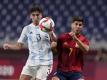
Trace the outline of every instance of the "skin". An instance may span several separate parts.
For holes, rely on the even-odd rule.
[[[77,38],[76,35],[81,34],[83,27],[83,22],[77,21],[73,21],[75,22],[71,23],[71,30],[72,28],[71,32],[68,33],[72,36],[72,37],[77,43],[82,51],[85,53],[89,51],[89,47],[90,46],[86,45]],[[57,43],[55,42],[53,42],[52,45],[54,49],[54,51],[58,51],[56,49]],[[51,80],[61,80],[56,76],[55,76],[51,78],[53,79]],[[67,48],[68,46],[67,42],[66,41],[64,44]]]
[[[24,46],[24,44],[22,43],[17,43],[13,45],[14,44],[11,44],[5,43],[3,46],[4,49],[6,50],[6,49],[19,50],[23,48]],[[36,12],[32,12],[30,15],[31,20],[32,18],[32,22],[34,25],[38,25],[41,18],[42,18],[42,14],[37,11]],[[35,15],[40,14],[37,16]]]
[[[85,44],[78,39],[76,35],[81,34],[81,33],[83,29],[83,22],[79,21],[74,21],[71,25],[72,31],[69,33],[77,43],[78,44],[80,49],[85,53],[87,53],[89,50],[89,46]]]
[[[5,43],[3,46],[3,47],[6,51],[7,49],[18,50],[22,49],[24,46],[24,44],[22,43],[18,43],[18,42],[14,44]],[[33,24],[36,26],[38,25],[41,18],[42,18],[42,14],[37,11],[34,12],[33,11],[30,15],[30,19],[31,18]],[[19,80],[31,80],[32,77],[31,76],[22,74],[22,76],[21,74]],[[36,79],[34,80],[38,80],[40,79]]]
[[[81,34],[83,27],[83,23],[79,21],[73,21],[75,22],[71,23],[71,32],[68,33],[72,36],[72,37],[77,43],[83,52],[85,53],[89,51],[89,46],[80,41],[76,36],[76,35]],[[57,45],[57,43],[55,42],[52,43],[53,49],[57,50],[55,48]],[[64,45],[67,46],[68,46],[67,42],[65,42]]]
[[[18,42],[14,44],[5,43],[3,46],[4,49],[7,50],[9,49],[14,50],[19,50],[23,48],[24,46],[24,44],[22,43],[18,43]],[[35,11],[31,13],[30,16],[31,19],[33,24],[36,26],[38,25],[41,18],[42,18],[42,14],[37,11]],[[31,76],[22,74],[22,76],[21,74],[19,80],[31,80],[32,77]],[[51,36],[52,40],[56,40],[56,36],[54,32],[52,31],[50,31],[49,34]],[[34,79],[37,80],[41,80],[39,79]]]

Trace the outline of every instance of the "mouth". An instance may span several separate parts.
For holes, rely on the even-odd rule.
[[[78,34],[82,31],[80,30],[75,30],[75,33]]]

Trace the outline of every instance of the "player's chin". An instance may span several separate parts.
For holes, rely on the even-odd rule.
[[[80,34],[80,32],[76,32],[76,35]]]
[[[81,33],[81,30],[77,30],[76,32],[75,30],[75,34],[77,34],[77,35]]]

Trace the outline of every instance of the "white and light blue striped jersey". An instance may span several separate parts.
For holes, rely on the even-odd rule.
[[[18,41],[19,43],[23,43],[26,42],[27,39],[29,51],[29,55],[26,65],[34,66],[39,65],[49,65],[53,63],[53,57],[51,49],[50,40],[49,34],[46,32],[41,31],[39,27],[39,26],[32,25],[34,24],[32,23],[28,25],[24,27],[24,28]]]

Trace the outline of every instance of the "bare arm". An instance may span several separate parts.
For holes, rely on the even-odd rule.
[[[23,43],[10,44],[6,43],[3,45],[3,47],[6,51],[8,49],[15,50],[19,50],[23,48]]]
[[[57,50],[57,42],[51,42],[51,48],[56,54]]]
[[[54,32],[55,31],[50,31],[49,34],[52,42],[53,41],[57,41],[57,38]]]
[[[84,52],[88,52],[89,50],[89,46],[85,44],[82,42],[77,38],[76,40],[78,45],[79,45],[80,49]]]
[[[75,41],[76,41],[80,48],[83,52],[88,52],[89,50],[89,46],[85,44],[80,40],[77,38],[75,34],[72,35],[72,36]]]

